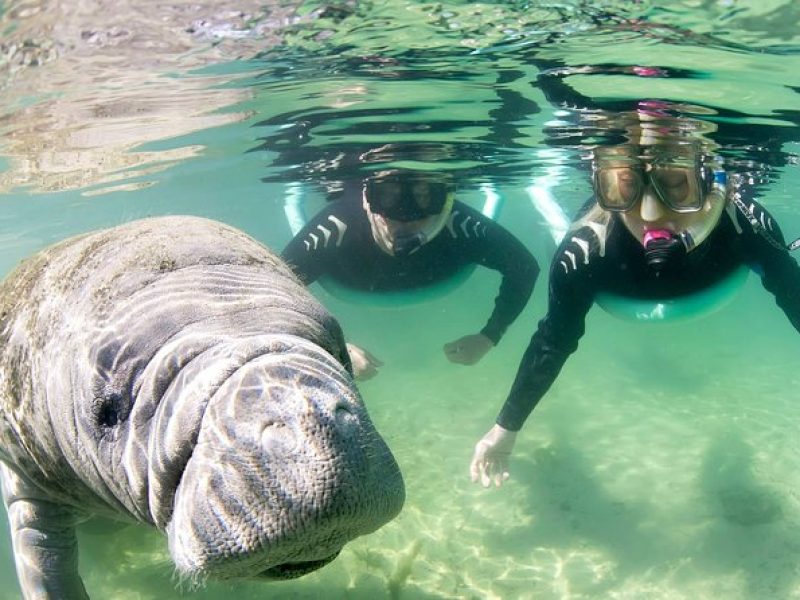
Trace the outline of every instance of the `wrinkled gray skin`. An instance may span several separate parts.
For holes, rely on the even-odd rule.
[[[150,524],[165,532],[177,571],[182,580],[200,584],[207,578],[287,578],[302,575],[331,561],[346,542],[380,527],[400,512],[405,490],[397,463],[371,423],[350,376],[347,354],[338,324],[301,285],[279,259],[245,234],[218,222],[192,217],[168,217],[143,220],[65,241],[24,262],[0,287],[0,453],[3,485],[20,583],[26,598],[79,598],[87,596],[77,570],[76,523],[90,513]]]

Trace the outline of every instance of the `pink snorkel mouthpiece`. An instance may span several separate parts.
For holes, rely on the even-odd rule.
[[[650,243],[657,240],[664,239],[668,240],[672,238],[674,234],[670,231],[665,229],[655,229],[646,231],[643,237],[643,245],[646,249]]]
[[[687,254],[687,247],[681,237],[666,229],[654,229],[646,231],[643,237],[644,252],[648,266],[658,272],[666,270],[679,268]]]

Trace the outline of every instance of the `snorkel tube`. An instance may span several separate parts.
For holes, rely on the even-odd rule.
[[[396,236],[393,243],[392,254],[397,257],[409,256],[420,248],[429,241],[429,237],[423,232],[419,232],[407,235]]]
[[[653,270],[659,272],[679,267],[688,253],[689,246],[694,244],[688,231],[677,234],[673,234],[665,230],[651,230],[646,233],[643,240],[645,256],[648,267]]]

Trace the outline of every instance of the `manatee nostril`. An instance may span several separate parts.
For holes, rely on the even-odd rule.
[[[119,419],[118,411],[116,409],[111,403],[106,402],[101,406],[98,418],[100,424],[107,427],[113,427],[118,423]]]
[[[117,394],[110,394],[109,396],[96,399],[95,414],[96,423],[102,427],[114,427],[121,421],[121,409],[122,397]]]
[[[334,410],[334,417],[336,422],[340,424],[350,424],[356,420],[356,415],[350,406],[343,404],[338,404]]]
[[[340,403],[336,405],[335,409],[335,413],[337,417],[349,415],[354,415],[352,408],[348,405]]]
[[[263,446],[273,452],[283,453],[290,452],[296,447],[297,443],[296,436],[291,427],[287,426],[287,423],[280,419],[269,419],[262,425],[261,436],[261,442]]]
[[[269,419],[264,423],[263,428],[264,431],[272,431],[279,430],[285,427],[286,424],[282,421],[275,419]]]

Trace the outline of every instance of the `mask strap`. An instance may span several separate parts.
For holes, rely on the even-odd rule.
[[[703,201],[705,204],[710,203],[711,209],[706,218],[690,226],[679,235],[687,251],[691,251],[703,242],[710,234],[715,227],[725,209],[727,203],[725,202],[727,186],[727,177],[725,171],[716,169],[710,172],[710,184],[702,184],[705,189]]]

